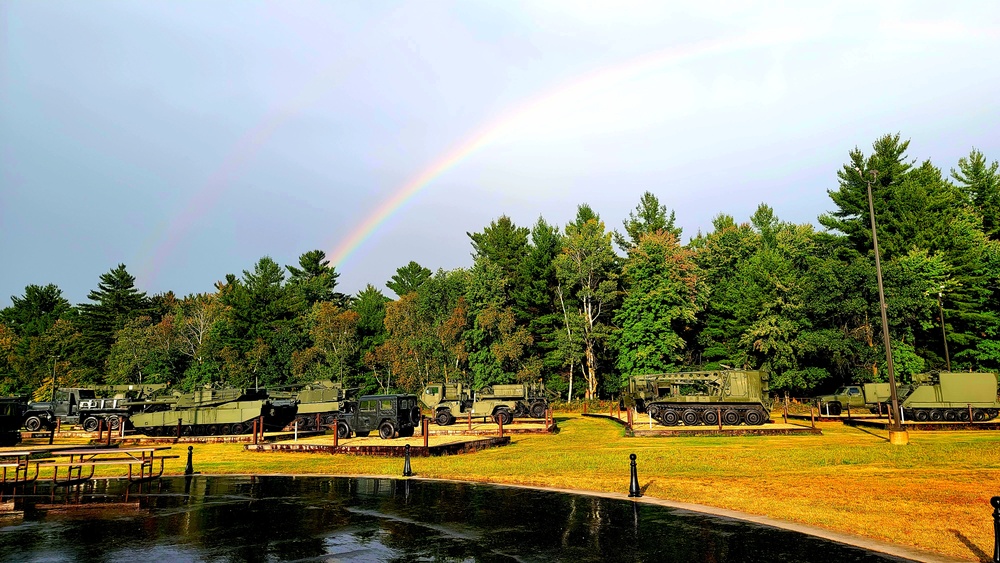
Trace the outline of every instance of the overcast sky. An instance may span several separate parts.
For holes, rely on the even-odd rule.
[[[57,284],[72,303],[84,302],[102,274],[124,262],[144,292],[206,293],[229,272],[239,275],[266,254],[285,266],[313,248],[332,255],[399,191],[431,170],[426,182],[338,264],[341,292],[354,293],[370,283],[381,289],[397,268],[413,260],[433,270],[471,265],[468,236],[504,213],[525,227],[542,217],[561,226],[572,219],[579,203],[588,203],[615,229],[648,189],[675,212],[686,237],[711,229],[711,218],[723,212],[745,222],[760,202],[770,204],[782,220],[816,224],[816,216],[832,208],[827,190],[836,188],[836,172],[856,145],[867,152],[878,135],[898,132],[911,141],[910,158],[931,160],[946,171],[974,147],[1000,160],[1000,2],[736,2],[444,2],[65,2],[0,0],[0,308],[29,284]]]

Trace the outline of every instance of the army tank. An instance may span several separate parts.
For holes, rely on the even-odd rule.
[[[722,370],[651,374],[630,376],[626,400],[635,406],[638,412],[646,412],[661,425],[672,426],[683,424],[689,426],[718,424],[720,420],[724,425],[762,425],[770,419],[770,411],[773,401],[768,394],[768,375],[767,371],[753,370],[721,369]]]
[[[296,400],[289,398],[271,398],[264,389],[225,389],[208,388],[188,393],[175,392],[171,397],[129,404],[129,408],[138,409],[128,419],[135,431],[150,436],[174,436],[180,427],[180,433],[185,436],[202,436],[247,434],[253,429],[253,421],[263,416],[265,429],[279,430],[294,419],[296,411]]]

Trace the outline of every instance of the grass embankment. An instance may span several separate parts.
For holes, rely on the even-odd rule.
[[[413,470],[419,477],[438,478],[625,493],[628,487],[628,454],[637,453],[640,483],[646,496],[718,507],[816,526],[965,559],[989,561],[994,545],[989,497],[1000,494],[1000,432],[911,433],[909,446],[889,446],[884,432],[856,429],[833,423],[819,425],[825,435],[701,438],[625,438],[621,427],[609,421],[568,414],[556,415],[561,429],[558,435],[513,435],[511,446],[465,455],[413,459]],[[194,469],[205,474],[318,474],[399,476],[402,459],[316,454],[247,452],[235,444],[194,445]],[[167,464],[167,473],[183,473],[187,447],[179,445],[171,452],[183,455]],[[114,477],[114,468],[98,472]]]

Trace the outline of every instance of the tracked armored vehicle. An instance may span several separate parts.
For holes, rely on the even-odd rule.
[[[294,399],[297,404],[297,411],[294,421],[288,426],[307,431],[330,427],[336,424],[338,413],[347,408],[349,404],[347,400],[348,392],[340,383],[334,383],[328,379],[307,384],[297,391],[287,394],[271,394],[272,398],[284,397]]]
[[[646,412],[661,424],[668,426],[682,424],[690,426],[719,424],[720,419],[724,425],[761,425],[769,420],[772,401],[768,394],[768,375],[765,371],[724,369],[713,371],[698,371],[630,376],[627,397],[639,412]]]
[[[179,423],[181,434],[187,436],[201,435],[205,436],[250,433],[253,427],[253,421],[263,416],[266,429],[279,430],[295,418],[296,407],[294,399],[271,399],[265,390],[249,389],[218,389],[210,388],[188,393],[176,393],[169,398],[133,403],[128,406],[140,410],[130,416],[130,421],[135,430],[148,436],[175,436]]]
[[[433,412],[433,417],[436,423],[443,426],[453,424],[457,417],[469,415],[476,417],[491,417],[498,422],[509,424],[515,417],[522,418],[526,417],[543,418],[548,407],[548,399],[543,384],[499,384],[485,387],[477,392],[472,391],[460,383],[429,383],[424,389],[420,397],[421,403]]]
[[[998,390],[998,374],[985,372],[938,372],[913,375],[913,384],[902,384],[896,393],[903,421],[962,421],[982,421],[994,419],[1000,414],[1000,403],[997,398]],[[888,412],[888,402],[883,408]]]

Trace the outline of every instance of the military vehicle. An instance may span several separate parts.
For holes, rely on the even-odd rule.
[[[50,401],[30,402],[25,413],[24,426],[28,431],[35,431],[55,428],[57,419],[66,425],[79,424],[88,432],[97,430],[101,426],[118,430],[122,422],[128,418],[130,411],[125,405],[129,400],[125,399],[98,398],[94,389],[86,388],[58,388]]]
[[[420,399],[421,403],[433,412],[433,417],[436,423],[443,426],[453,424],[457,416],[465,415],[480,416],[489,416],[498,422],[508,424],[516,417],[526,417],[543,418],[548,407],[548,401],[543,384],[501,384],[485,387],[477,392],[471,391],[461,383],[429,383],[424,389]]]
[[[0,446],[4,447],[17,445],[21,440],[21,434],[20,430],[27,407],[28,401],[26,397],[0,397]]]
[[[295,419],[289,426],[296,426],[300,430],[314,430],[324,427],[332,427],[336,422],[338,413],[346,407],[348,392],[340,383],[334,383],[329,380],[323,380],[304,385],[298,391],[286,394],[272,393],[272,397],[282,397],[293,398],[297,403],[297,413]]]
[[[833,394],[817,396],[815,400],[822,414],[833,416],[840,415],[845,408],[849,408],[859,411],[863,409],[867,409],[873,412],[877,411],[877,404],[889,400],[891,391],[888,383],[866,383],[862,385],[849,385],[838,388]]]
[[[264,415],[265,429],[279,430],[295,418],[296,407],[294,399],[272,399],[264,389],[225,389],[207,388],[189,393],[175,392],[171,397],[146,401],[135,401],[126,406],[136,410],[129,419],[135,430],[148,436],[175,436],[179,423],[181,435],[220,435],[249,433],[253,427],[253,421]]]
[[[372,430],[377,430],[381,439],[413,436],[415,427],[422,421],[422,415],[416,396],[411,394],[395,394],[393,395],[365,395],[360,397],[348,407],[338,413],[337,431],[339,438],[349,438],[352,434],[361,437],[368,436]]]
[[[933,372],[914,375],[911,384],[901,385],[897,392],[897,398],[901,411],[901,421],[970,421],[981,421],[990,420],[1000,415],[1000,403],[997,398],[998,390],[998,378],[996,373],[976,372]]]
[[[627,397],[639,412],[646,412],[661,424],[671,426],[681,423],[688,425],[714,425],[719,423],[720,417],[724,425],[760,425],[769,420],[772,400],[768,395],[768,375],[765,371],[725,369],[713,371],[697,371],[630,376]]]

